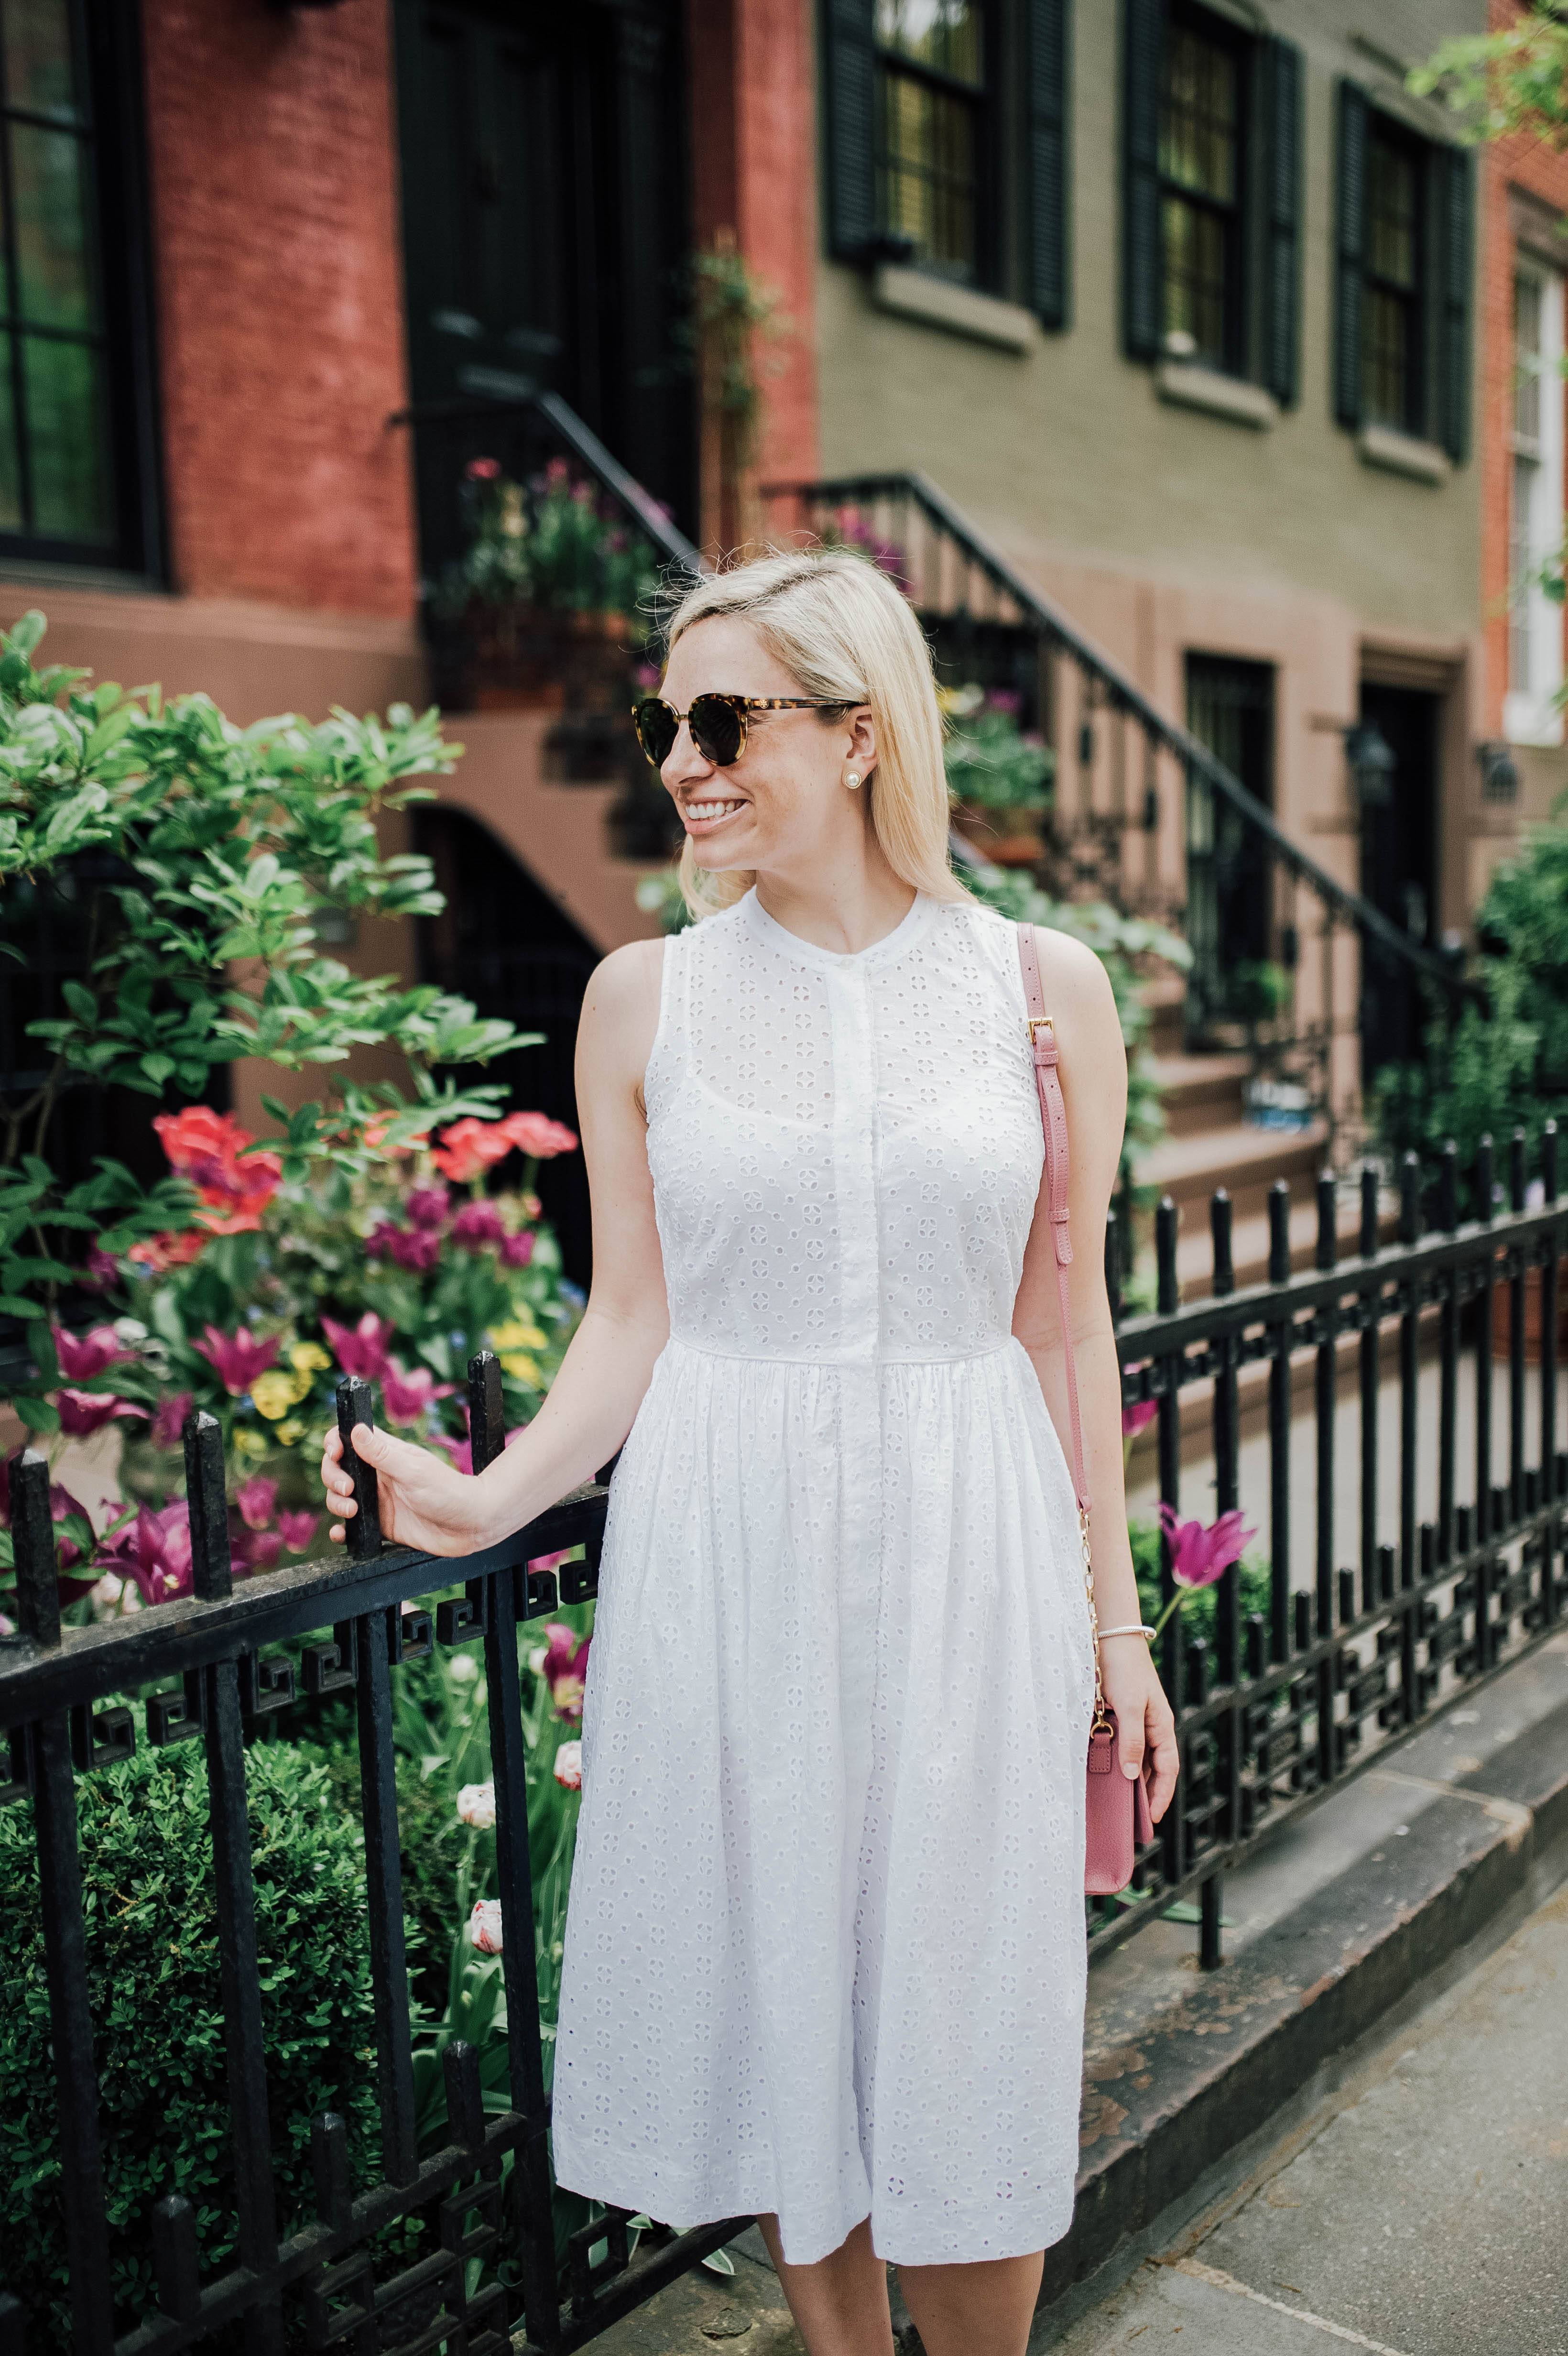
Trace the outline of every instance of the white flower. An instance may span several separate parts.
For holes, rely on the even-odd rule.
[[[471,1942],[481,1953],[496,1955],[503,1951],[503,1933],[502,1913],[499,1901],[477,1901],[470,1917],[468,1934]]]
[[[495,1789],[493,1782],[462,1786],[457,1800],[457,1813],[462,1823],[476,1829],[489,1829],[495,1826],[496,1818]]]
[[[91,1587],[89,1598],[95,1620],[101,1621],[141,1608],[141,1597],[133,1581],[112,1573],[107,1573]]]
[[[527,1655],[527,1665],[531,1674],[537,1677],[542,1676],[548,1649],[546,1645],[539,1645],[529,1650]]]
[[[449,1674],[454,1681],[464,1683],[472,1681],[479,1675],[479,1664],[473,1653],[457,1653],[448,1663]]]
[[[561,1744],[556,1753],[553,1770],[556,1781],[568,1790],[580,1790],[581,1785],[581,1741],[575,1740]]]

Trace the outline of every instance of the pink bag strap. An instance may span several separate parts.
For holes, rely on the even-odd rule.
[[[1087,1515],[1090,1505],[1076,1378],[1068,1269],[1072,1258],[1069,1222],[1069,1147],[1065,1108],[1058,1073],[1059,1054],[1051,1018],[1046,1011],[1034,926],[1020,921],[1017,928],[1029,1036],[1044,1141],[1046,1188],[1059,1296],[1071,1430],[1072,1472],[1080,1515]]]

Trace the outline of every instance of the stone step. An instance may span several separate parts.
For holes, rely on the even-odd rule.
[[[1169,1136],[1183,1136],[1240,1123],[1244,1109],[1243,1089],[1251,1070],[1250,1059],[1243,1054],[1190,1054],[1183,1053],[1157,1054],[1150,1057],[1154,1076],[1159,1087]]]
[[[1299,1131],[1267,1130],[1240,1122],[1166,1138],[1137,1163],[1135,1173],[1137,1185],[1152,1187],[1158,1196],[1168,1194],[1187,1215],[1183,1225],[1199,1224],[1206,1232],[1210,1197],[1221,1185],[1231,1194],[1235,1222],[1266,1214],[1267,1190],[1278,1177],[1287,1179],[1294,1190],[1308,1187],[1322,1162],[1328,1131],[1320,1120]]]

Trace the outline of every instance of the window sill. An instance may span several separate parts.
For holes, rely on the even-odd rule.
[[[1512,690],[1505,695],[1503,708],[1503,735],[1509,744],[1535,749],[1560,748],[1564,741],[1564,713],[1549,694],[1522,693]]]
[[[1157,392],[1162,401],[1205,412],[1260,432],[1272,428],[1279,416],[1278,403],[1264,389],[1190,362],[1167,359],[1158,363],[1155,378]]]
[[[1439,446],[1385,426],[1371,424],[1362,426],[1357,436],[1357,451],[1363,464],[1435,487],[1446,483],[1453,470],[1448,455]]]
[[[1018,305],[902,264],[884,263],[878,265],[872,280],[872,300],[879,308],[965,337],[1020,355],[1034,350],[1041,333],[1033,315]]]

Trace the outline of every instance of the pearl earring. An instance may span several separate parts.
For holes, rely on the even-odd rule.
[[[851,790],[858,790],[861,783],[861,777],[858,772],[851,771],[847,774],[845,783],[848,788]]]

